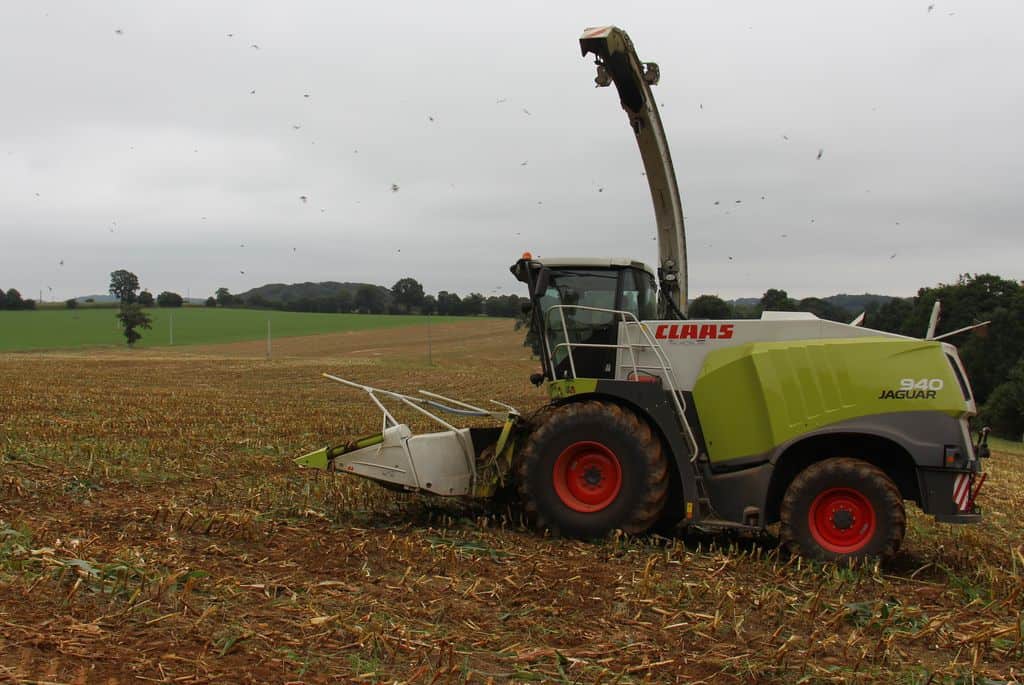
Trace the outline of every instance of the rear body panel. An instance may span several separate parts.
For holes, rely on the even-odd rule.
[[[930,423],[952,424],[958,443],[960,430],[955,420],[966,412],[966,403],[951,367],[939,343],[917,340],[867,337],[859,339],[750,343],[709,353],[692,391],[711,463],[716,464],[763,455],[795,439],[831,426],[870,416],[924,412]],[[907,423],[916,426],[920,419]]]

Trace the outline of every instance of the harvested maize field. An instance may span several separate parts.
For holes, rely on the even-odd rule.
[[[980,499],[987,518],[975,528],[938,525],[909,506],[908,540],[893,563],[849,568],[809,563],[779,554],[772,539],[696,536],[580,542],[546,538],[524,527],[514,511],[393,493],[372,483],[294,468],[292,457],[343,438],[379,430],[380,413],[358,392],[319,378],[324,371],[373,385],[409,392],[422,388],[480,402],[495,398],[527,411],[547,399],[527,381],[535,366],[508,320],[484,320],[434,326],[429,366],[422,327],[336,334],[276,341],[271,361],[260,343],[150,350],[0,355],[0,682],[100,683],[377,682],[752,683],[775,682],[979,683],[1018,682],[1024,677],[1024,452],[1006,443],[986,465],[990,475]],[[413,430],[432,429],[409,416]]]

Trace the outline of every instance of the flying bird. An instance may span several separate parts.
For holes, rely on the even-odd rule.
[[[249,46],[252,48],[257,50],[261,49],[259,45],[254,43]]]
[[[496,104],[500,104],[506,102],[507,100],[507,98],[502,98],[500,97],[496,99]]]
[[[300,195],[299,198],[303,203],[307,203],[308,201],[308,196],[304,195]]]
[[[64,265],[64,260],[60,260],[59,265],[62,266]]]
[[[531,113],[527,108],[523,108],[522,111],[523,113],[527,115],[531,115]]]
[[[398,192],[400,188],[397,184],[393,183],[391,185],[391,190],[394,194]]]
[[[701,110],[703,110],[703,105],[704,104],[700,103],[699,108]]]
[[[234,33],[228,33],[225,35],[229,38],[230,38],[234,37]]]
[[[430,122],[434,122],[435,120],[434,116],[428,115],[428,119]]]
[[[240,244],[240,248],[245,248],[245,244],[243,243],[244,244]]]
[[[297,125],[293,124],[292,127],[295,130],[299,130],[301,129],[301,125]]]
[[[254,89],[250,91],[251,96],[252,94],[256,94],[256,90]]]
[[[742,200],[735,200],[735,204],[741,204],[742,202]]]
[[[929,4],[927,8],[927,12],[931,13],[934,9],[935,8],[935,4],[933,3],[931,4]]]
[[[720,204],[720,201],[715,201],[713,204],[717,206],[718,205]]]
[[[822,158],[823,154],[823,148],[819,148],[816,159],[819,160]]]
[[[240,270],[240,274],[244,275],[245,273],[245,271]]]
[[[787,141],[789,140],[789,139],[788,135],[782,135],[782,138]]]
[[[124,33],[124,31],[122,29],[118,28],[114,30],[114,33],[117,35],[123,35]]]
[[[310,98],[310,94],[306,93],[302,96],[307,99]]]
[[[602,187],[598,187],[598,189],[597,189],[599,193],[603,193],[604,188]]]
[[[521,162],[520,166],[527,166],[528,162],[528,160],[526,161]]]
[[[897,253],[892,253],[891,257],[890,255],[890,260],[894,259],[897,255]]]

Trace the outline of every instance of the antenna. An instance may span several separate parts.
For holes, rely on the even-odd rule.
[[[927,340],[931,340],[935,338],[935,333],[939,318],[941,308],[941,304],[939,300],[936,300],[933,306],[925,338]]]

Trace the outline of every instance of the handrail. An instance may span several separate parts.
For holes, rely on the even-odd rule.
[[[659,366],[649,368],[662,372],[662,380],[668,387],[678,419],[683,429],[691,454],[691,461],[696,460],[699,448],[694,434],[686,416],[686,400],[676,386],[671,363],[660,344],[651,336],[650,332],[634,313],[627,311],[581,305],[568,305],[560,304],[549,307],[544,314],[544,327],[543,336],[549,359],[555,360],[551,350],[566,349],[572,378],[578,378],[572,352],[575,347],[585,348],[626,349],[630,354],[634,376],[639,376],[640,367],[637,363],[636,348],[648,348],[653,351]],[[564,310],[576,310],[608,313],[621,317],[620,321],[627,324],[626,331],[627,342],[611,344],[593,343],[575,343],[570,341]],[[558,310],[563,335],[565,342],[558,343],[552,348],[548,339],[550,329],[548,323],[552,310]],[[633,342],[628,332],[632,328],[639,330],[646,344]]]

